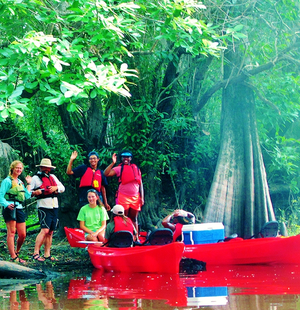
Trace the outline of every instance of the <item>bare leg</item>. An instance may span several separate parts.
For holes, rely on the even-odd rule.
[[[104,230],[97,235],[97,240],[101,241],[99,242],[104,242],[105,238],[105,230]]]
[[[128,215],[127,215],[131,220],[132,221],[135,228],[136,228],[137,234],[138,232],[138,215],[139,211],[131,208],[127,209],[129,210],[125,210],[128,212]]]
[[[36,239],[34,251],[34,256],[39,256],[40,250],[41,247],[46,240],[46,236],[49,232],[49,229],[45,228],[42,228]],[[42,258],[37,259],[40,261],[44,261],[44,259]],[[45,246],[46,248],[46,245]]]
[[[23,223],[16,223],[16,228],[18,235],[16,250],[16,253],[19,253],[22,246],[25,240],[26,236],[26,224],[25,222]]]
[[[19,302],[17,300],[17,295],[16,291],[11,291],[10,294],[10,309],[13,310],[18,310],[19,308]]]
[[[44,245],[44,257],[50,257],[51,253],[50,255],[51,247],[52,243],[53,231],[49,231],[46,235]]]
[[[15,258],[16,256],[14,244],[14,240],[16,231],[16,221],[8,221],[10,222],[6,222],[7,232],[7,244],[9,253],[11,257],[11,258]]]
[[[86,236],[86,240],[89,241],[96,241],[94,242],[98,241],[97,237],[94,237],[90,234]]]

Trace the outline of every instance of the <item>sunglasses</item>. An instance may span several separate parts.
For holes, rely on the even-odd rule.
[[[91,192],[97,194],[98,196],[98,192],[94,189],[90,189],[86,192],[89,193]]]

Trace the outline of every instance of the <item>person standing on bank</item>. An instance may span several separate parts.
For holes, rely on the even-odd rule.
[[[141,173],[140,169],[136,165],[131,162],[133,156],[131,152],[127,151],[123,151],[120,155],[121,160],[121,164],[116,167],[114,167],[117,161],[117,156],[115,152],[112,156],[112,162],[104,171],[104,175],[108,177],[117,176],[119,179],[119,187],[116,196],[116,204],[119,204],[123,206],[125,211],[125,216],[129,217],[133,223],[135,227],[136,231],[138,231],[138,214],[144,204],[144,192]]]
[[[107,211],[111,208],[107,202],[106,190],[105,186],[108,186],[107,181],[102,171],[98,168],[99,156],[97,152],[93,151],[88,154],[89,161],[90,165],[88,166],[84,164],[72,169],[73,163],[75,159],[79,156],[77,151],[73,151],[70,158],[67,168],[66,172],[68,175],[72,175],[76,178],[80,178],[79,191],[79,204],[80,208],[85,205],[88,204],[87,195],[88,190],[94,188],[97,192]]]
[[[52,169],[57,168],[51,164],[51,160],[47,158],[43,158],[38,166],[40,170],[37,174],[33,176],[31,181],[32,195],[37,197],[37,203],[38,213],[41,229],[41,230],[36,239],[34,251],[32,258],[37,261],[41,262],[46,260],[55,261],[56,259],[51,256],[51,249],[53,233],[57,227],[58,221],[58,200],[57,196],[65,191],[65,187],[58,179],[55,175],[50,173]],[[44,256],[40,257],[40,248],[44,243]]]
[[[24,184],[19,178],[22,172],[24,167],[21,161],[16,160],[11,163],[9,171],[9,175],[2,181],[0,189],[0,204],[3,208],[3,217],[6,224],[7,230],[7,244],[9,253],[13,262],[26,263],[23,259],[19,258],[19,253],[22,246],[25,240],[26,236],[26,230],[25,215],[22,204],[25,200],[31,197],[30,189],[31,177],[27,176],[25,179],[27,183],[27,187],[25,188]],[[16,231],[18,235],[16,250],[14,242]]]
[[[94,189],[90,189],[87,193],[88,204],[82,207],[79,212],[77,219],[79,221],[80,227],[85,233],[85,239],[88,241],[98,241],[103,242],[105,233],[106,226],[106,222],[109,218],[106,210],[102,202],[99,197],[98,192]]]

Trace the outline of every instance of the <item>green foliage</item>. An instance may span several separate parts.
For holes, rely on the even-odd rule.
[[[291,199],[290,203],[286,208],[282,207],[277,210],[278,215],[277,218],[279,221],[285,223],[288,231],[288,234],[292,236],[300,233],[300,210],[299,205],[300,201],[300,197],[295,198],[297,199]]]
[[[132,56],[128,48],[147,48],[148,45],[142,46],[140,40],[143,33],[149,29],[148,20],[156,19],[156,27],[151,26],[154,38],[154,42],[158,40],[167,40],[174,43],[175,47],[182,47],[193,55],[215,53],[219,50],[217,44],[210,41],[215,32],[204,23],[192,17],[195,12],[204,9],[204,6],[190,1],[177,2],[167,1],[164,6],[151,2],[146,6],[142,3],[124,2],[118,3],[86,1],[74,1],[67,7],[58,1],[43,2],[22,1],[9,1],[7,7],[2,7],[2,17],[3,25],[0,38],[0,42],[6,45],[0,52],[0,78],[3,82],[0,89],[0,114],[3,121],[13,112],[21,116],[29,103],[28,97],[37,93],[44,98],[46,104],[53,104],[60,105],[67,103],[68,111],[73,112],[79,109],[78,103],[81,99],[107,96],[111,92],[126,97],[130,97],[129,89],[126,85],[127,79],[136,77],[136,70],[129,68],[122,58],[123,55]],[[11,33],[11,24],[20,24],[20,18],[24,18],[24,26],[19,33]],[[25,18],[27,13],[29,17],[35,11],[33,18]]]
[[[82,157],[77,160],[82,162],[89,148],[96,148],[101,155],[103,168],[110,160],[112,152],[127,148],[132,150],[145,178],[149,175],[154,176],[145,187],[155,184],[151,190],[164,195],[174,204],[183,206],[191,210],[197,206],[200,214],[205,203],[213,175],[218,153],[221,110],[221,92],[216,93],[199,113],[194,113],[204,92],[223,78],[224,63],[231,61],[242,64],[237,71],[245,73],[275,58],[279,52],[288,46],[297,35],[298,5],[291,0],[281,2],[270,0],[256,3],[255,8],[246,2],[233,5],[217,0],[214,6],[206,6],[194,0],[134,1],[57,1],[11,0],[0,6],[0,121],[11,119],[23,138],[30,141],[27,149],[21,155],[28,155],[33,161],[45,155],[54,159],[58,174],[65,178],[65,167],[72,149],[77,149]],[[296,67],[298,52],[294,51],[285,60],[284,65],[249,78],[257,94],[258,126],[269,182],[280,181],[289,185],[294,194],[299,192],[299,139],[297,125],[299,106],[299,73]],[[243,50],[244,60],[226,59],[226,53],[222,53],[220,58],[216,57],[228,42],[233,50]],[[214,57],[214,61],[201,67],[209,57]],[[196,80],[197,69],[203,74],[200,80]],[[225,4],[228,10],[220,10]]]

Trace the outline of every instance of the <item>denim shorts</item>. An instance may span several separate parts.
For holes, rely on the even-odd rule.
[[[5,223],[11,221],[15,221],[18,223],[24,223],[25,221],[26,216],[24,211],[21,209],[16,208],[13,210],[10,209],[6,207],[5,209],[4,207],[2,213]]]

